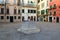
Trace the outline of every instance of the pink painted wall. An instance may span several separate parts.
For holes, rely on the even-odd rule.
[[[56,15],[54,16],[60,16],[60,7],[59,9],[60,5],[60,0],[52,0],[52,2],[49,2],[49,7],[51,4],[53,8],[54,4],[56,4],[57,8],[56,6],[56,9],[53,9],[49,10],[49,14],[51,10],[52,14],[54,14],[54,11],[56,11]]]

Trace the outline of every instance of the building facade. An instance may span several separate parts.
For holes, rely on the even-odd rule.
[[[37,21],[37,0],[22,0],[22,5],[23,3],[22,8],[22,21]]]
[[[3,0],[0,5],[0,22],[20,22],[21,21],[20,17],[21,15],[20,11],[21,9],[20,10],[21,7],[19,3],[18,2],[19,0],[14,1],[16,0],[4,0],[6,1]],[[18,6],[18,4],[19,4],[19,5]]]
[[[37,15],[36,17],[37,11],[36,12],[37,9],[36,4],[37,6],[37,1],[35,0],[9,0],[3,1],[5,0],[1,1],[0,6],[0,22],[17,22],[26,21],[24,20],[28,21],[28,20],[32,21],[36,21]]]
[[[50,1],[47,0],[38,0],[38,5],[37,9],[38,13],[38,21],[48,21],[48,10],[49,6],[48,2]]]
[[[60,1],[60,0],[50,0],[49,3],[50,6],[49,11],[48,21],[51,22],[55,22],[59,23],[60,21],[60,3],[59,5]]]

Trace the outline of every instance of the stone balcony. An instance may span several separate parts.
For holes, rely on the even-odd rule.
[[[24,7],[37,7],[37,5],[36,4],[28,3],[22,3],[24,4],[20,4]]]

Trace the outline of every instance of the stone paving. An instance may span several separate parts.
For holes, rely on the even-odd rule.
[[[30,34],[40,32],[40,27],[39,29],[36,22],[23,22],[21,27],[16,30],[19,32],[21,32],[25,34]]]
[[[55,23],[43,22],[29,22],[31,23],[28,25],[33,26],[31,25],[30,24],[37,25],[37,27],[39,27],[41,31],[42,32],[32,34],[26,35],[23,33],[16,32],[18,31],[16,29],[20,28],[22,24],[22,23],[10,23],[4,24],[6,23],[0,23],[0,40],[60,40],[60,23]],[[22,22],[24,23],[26,22]],[[36,23],[38,24],[35,24]]]

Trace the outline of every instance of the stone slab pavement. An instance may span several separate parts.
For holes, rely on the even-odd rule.
[[[60,40],[60,23],[55,23],[43,22],[31,22],[28,24],[31,26],[33,26],[29,24],[38,25],[36,26],[39,27],[41,31],[42,32],[32,34],[26,35],[23,33],[16,32],[18,31],[16,29],[20,28],[23,23],[25,23],[27,22],[23,22],[21,23],[10,23],[4,24],[6,23],[0,23],[0,40]],[[35,24],[36,23],[38,24]]]

